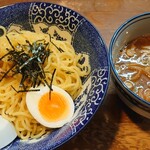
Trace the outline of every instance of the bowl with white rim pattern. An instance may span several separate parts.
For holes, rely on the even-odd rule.
[[[51,32],[50,34],[54,36],[56,32],[59,33],[59,37],[66,39],[71,43],[77,53],[86,53],[89,57],[91,69],[89,76],[84,79],[83,84],[83,89],[79,95],[75,100],[75,114],[71,121],[62,127],[56,130],[49,134],[44,135],[40,139],[24,140],[17,138],[10,144],[2,150],[15,150],[19,149],[23,150],[27,149],[31,150],[34,149],[39,150],[54,149],[60,146],[69,140],[82,130],[88,123],[94,115],[99,108],[103,102],[108,88],[110,72],[109,69],[110,68],[106,45],[102,37],[96,28],[84,17],[78,13],[66,7],[61,6],[56,4],[41,2],[27,2],[25,3],[18,3],[0,8],[0,26],[5,28],[5,32],[13,28],[21,30],[38,31],[39,29],[43,32],[50,30]]]

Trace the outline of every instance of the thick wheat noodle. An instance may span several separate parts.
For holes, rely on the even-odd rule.
[[[44,65],[44,71],[46,72],[46,76],[47,80],[51,80],[53,70],[56,68],[55,78],[54,76],[53,84],[58,86],[62,88],[68,92],[74,99],[79,93],[82,88],[82,84],[81,77],[87,76],[90,71],[89,61],[87,55],[83,54],[76,54],[73,47],[70,43],[64,41],[60,41],[52,40],[54,44],[50,43],[49,46],[51,53],[49,57],[46,61]],[[0,115],[7,119],[13,123],[16,129],[18,135],[21,139],[38,138],[51,130],[41,125],[32,117],[27,108],[25,100],[26,94],[25,92],[21,93],[17,93],[11,88],[12,84],[15,89],[18,89],[21,77],[21,75],[16,75],[12,77],[10,73],[9,75],[0,82]],[[50,40],[48,35],[44,34],[33,33],[28,31],[22,31],[19,33],[15,32],[11,32],[7,34],[10,40],[14,47],[19,44],[23,45],[26,44],[26,39],[32,43],[38,40],[42,40],[44,39],[47,43]],[[5,36],[4,37],[0,37],[0,41],[1,45],[0,50],[1,51],[0,56],[1,58],[7,52],[6,48],[12,49]],[[7,62],[7,58],[4,58],[0,65],[1,69],[5,72],[8,70],[11,64]],[[81,57],[85,57],[85,61],[82,65],[78,63]],[[55,46],[62,48],[64,52],[61,53]],[[85,72],[84,68],[88,68]]]

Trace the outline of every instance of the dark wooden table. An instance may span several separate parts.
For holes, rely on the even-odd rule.
[[[149,146],[150,136],[150,121],[140,116],[132,111],[124,105],[117,95],[114,87],[112,82],[110,81],[109,89],[106,97],[102,107],[99,108],[99,109],[88,125],[76,136],[65,144],[60,147],[59,150],[150,150],[150,144]],[[103,38],[109,48],[109,43],[112,36],[115,30],[125,21],[131,17],[138,14],[150,11],[150,0],[48,0],[46,1],[66,6],[78,12],[84,16],[90,21],[94,24],[103,37]],[[0,6],[2,6],[18,2],[32,1],[30,0],[0,0]]]

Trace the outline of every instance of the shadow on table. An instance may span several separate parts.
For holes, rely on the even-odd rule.
[[[150,134],[150,119],[148,119],[138,114],[126,106],[124,108],[124,112],[127,114],[131,121],[135,123],[139,128],[142,128],[140,129],[146,132],[149,132]]]

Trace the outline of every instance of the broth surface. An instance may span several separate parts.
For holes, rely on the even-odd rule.
[[[120,50],[119,57],[116,59],[115,64],[116,69],[120,77],[127,87],[134,92],[139,96],[145,100],[149,101],[150,103],[150,35],[143,35],[145,36],[141,36],[133,40],[123,47],[124,48]]]

